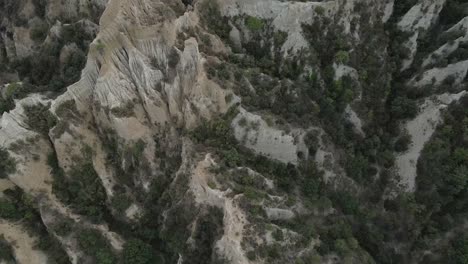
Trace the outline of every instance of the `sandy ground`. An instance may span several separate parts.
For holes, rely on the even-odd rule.
[[[318,130],[318,139],[319,146],[316,153],[314,158],[317,166],[324,171],[324,179],[329,180],[339,175],[342,170],[335,160],[333,152],[333,146],[324,141],[324,137],[327,137],[323,129],[317,127],[312,129]]]
[[[299,130],[288,133],[270,126],[265,122],[261,116],[250,113],[241,108],[239,113],[233,121],[231,126],[232,126],[236,139],[248,148],[252,149],[259,154],[287,163],[298,164],[298,152],[301,151],[307,155],[308,152],[303,141],[304,132]],[[241,120],[245,120],[246,124],[241,126],[240,122]]]
[[[0,221],[0,235],[3,235],[5,238],[13,247],[16,260],[20,264],[47,264],[47,257],[44,252],[33,249],[35,244],[35,239],[25,232],[23,227],[19,225],[2,221]]]
[[[218,251],[225,256],[234,264],[245,264],[249,262],[245,255],[241,245],[243,238],[244,227],[247,222],[246,217],[243,211],[239,208],[235,202],[236,196],[232,199],[226,199],[224,207],[224,234],[220,240],[216,242],[216,247]]]
[[[16,186],[15,185],[15,184],[9,180],[7,179],[0,179],[0,197],[4,196],[3,195],[3,191],[8,190],[6,189],[10,189]]]
[[[354,126],[356,130],[359,134],[363,135],[365,134],[362,128],[362,121],[358,116],[356,112],[352,109],[350,105],[348,105],[345,110],[345,114],[347,118]]]
[[[463,80],[467,74],[468,70],[468,60],[464,60],[466,61],[461,61],[456,63],[450,64],[443,68],[433,68],[426,71],[422,74],[422,79],[418,81],[412,78],[411,83],[415,86],[421,87],[427,85],[439,85],[443,83],[448,77],[454,77],[454,85],[460,84]]]
[[[50,147],[45,140],[41,139],[34,145],[30,146],[26,146],[25,152],[37,155],[40,159],[34,160],[31,155],[26,155],[22,154],[13,156],[18,160],[17,172],[10,176],[10,180],[16,185],[18,186],[27,193],[32,194],[36,194],[42,192],[51,193],[51,186],[52,178],[50,174],[50,168],[47,164],[47,155],[50,151]]]
[[[413,142],[410,146],[407,152],[397,156],[396,161],[397,170],[402,179],[401,178],[401,183],[405,186],[406,190],[411,192],[415,190],[415,181],[417,174],[417,162],[421,152],[426,144],[434,133],[437,126],[441,121],[441,110],[447,107],[447,105],[454,101],[458,100],[467,92],[462,92],[458,94],[443,94],[434,99],[427,99],[423,104],[419,115],[414,119],[406,123],[405,126],[411,136]]]

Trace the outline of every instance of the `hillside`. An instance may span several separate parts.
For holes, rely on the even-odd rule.
[[[116,263],[129,264],[162,263],[192,264],[331,263],[468,263],[468,7],[464,0],[331,0],[325,1],[237,0],[0,0],[0,263]]]

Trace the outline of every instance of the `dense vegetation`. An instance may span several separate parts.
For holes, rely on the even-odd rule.
[[[389,23],[368,27],[366,20],[361,20],[359,32],[361,39],[359,46],[353,48],[353,41],[345,38],[340,27],[334,27],[329,18],[318,19],[311,25],[304,25],[303,30],[313,50],[308,54],[304,54],[292,64],[276,55],[275,41],[263,42],[259,39],[275,39],[268,21],[250,17],[232,19],[237,28],[245,27],[250,31],[252,42],[243,43],[245,53],[231,55],[228,60],[207,69],[212,79],[234,83],[235,92],[242,96],[243,107],[255,111],[267,111],[276,115],[290,124],[305,126],[318,123],[346,153],[343,163],[348,177],[353,179],[362,191],[356,192],[353,188],[336,190],[320,182],[320,172],[308,161],[298,168],[291,166],[289,170],[274,166],[274,162],[255,158],[252,154],[233,143],[229,130],[229,119],[203,124],[195,133],[195,140],[216,148],[224,167],[246,166],[273,177],[277,185],[288,193],[294,192],[295,186],[302,186],[302,196],[311,202],[328,199],[341,213],[326,220],[332,222],[338,217],[340,224],[315,226],[324,242],[318,250],[322,256],[334,251],[343,251],[344,245],[351,251],[356,248],[351,241],[355,241],[379,263],[409,262],[410,256],[403,252],[397,252],[391,244],[402,243],[409,245],[406,252],[416,252],[426,247],[438,232],[434,227],[442,224],[441,220],[426,221],[427,217],[444,218],[444,226],[451,227],[445,214],[439,215],[426,205],[440,209],[449,201],[449,208],[460,210],[464,207],[456,201],[467,200],[459,193],[465,190],[466,173],[464,151],[456,150],[457,158],[435,148],[436,157],[421,164],[430,163],[426,169],[432,176],[426,179],[423,175],[420,180],[429,183],[427,196],[422,197],[424,186],[415,198],[403,194],[389,199],[383,196],[386,189],[391,188],[395,179],[391,170],[394,162],[394,152],[404,152],[411,143],[410,137],[398,129],[400,121],[415,117],[418,111],[416,100],[425,95],[408,89],[405,84],[415,73],[416,66],[400,74],[398,69],[407,52],[400,45],[409,36],[395,28],[395,21],[412,7],[415,1],[396,1],[394,14]],[[343,110],[359,91],[357,86],[348,75],[339,80],[334,80],[333,62],[350,65],[358,71],[363,99],[359,109],[370,118],[364,130],[368,136],[364,138],[352,132],[351,126],[343,119]],[[442,11],[441,27],[446,29],[450,25],[446,17],[454,6],[461,9],[462,2],[450,1]],[[329,232],[342,225],[346,229],[329,236]],[[382,57],[382,46],[390,46],[388,55]],[[361,6],[362,18],[368,17],[366,8]],[[305,65],[313,67],[313,72],[303,72]],[[252,181],[242,191],[252,192]],[[424,56],[418,54],[414,66]],[[457,90],[447,82],[449,91]],[[435,36],[433,32],[420,42]],[[450,163],[457,163],[455,167],[446,168]],[[248,89],[248,85],[253,85],[254,92]],[[243,81],[243,76],[247,77],[249,84]],[[460,146],[460,142],[454,142],[452,146]],[[428,237],[428,229],[433,233]],[[441,205],[439,199],[446,201]],[[250,197],[259,197],[258,193]],[[446,159],[440,158],[445,153]],[[464,120],[460,117],[453,120]],[[286,183],[282,184],[283,177]]]
[[[425,147],[418,164],[417,190],[415,194],[416,200],[419,204],[424,205],[424,224],[421,235],[437,237],[448,234],[446,239],[452,240],[447,249],[443,247],[438,249],[455,253],[445,255],[446,259],[442,262],[461,263],[467,263],[468,248],[465,239],[455,232],[466,233],[465,227],[468,209],[468,173],[467,169],[468,159],[468,97],[465,96],[459,103],[450,106],[444,117],[444,123],[438,127],[437,131],[433,138]],[[433,260],[434,263],[441,260]]]
[[[112,251],[110,246],[106,238],[104,238],[100,232],[95,230],[81,230],[78,235],[78,241],[80,246],[87,254],[91,256],[96,264],[107,264],[116,263],[116,257]]]
[[[395,22],[418,1],[395,0],[395,13],[387,24],[368,22],[372,8],[359,4],[354,11],[362,16],[351,24],[351,32],[360,36],[359,41],[345,34],[345,29],[332,18],[326,17],[323,8],[317,8],[314,22],[300,27],[311,49],[304,49],[295,56],[284,57],[282,48],[289,35],[276,29],[270,20],[244,15],[228,18],[223,16],[216,1],[209,0],[200,2],[202,26],[225,42],[233,51],[205,62],[208,77],[242,98],[242,102],[234,106],[223,116],[204,121],[192,131],[174,129],[173,133],[195,143],[196,158],[207,152],[213,153],[218,164],[210,169],[217,179],[208,181],[208,187],[228,189],[240,197],[239,206],[246,212],[249,227],[262,234],[271,233],[272,243],[260,245],[246,233],[242,245],[251,261],[262,260],[268,263],[319,263],[333,255],[342,263],[468,263],[468,239],[465,220],[468,212],[468,97],[449,107],[444,115],[444,122],[424,149],[418,164],[417,190],[414,194],[402,193],[395,184],[398,180],[393,169],[396,154],[407,150],[412,138],[401,130],[401,122],[418,115],[418,101],[430,94],[463,89],[450,78],[439,87],[408,88],[408,80],[420,72],[422,59],[441,44],[459,37],[440,33],[464,17],[462,1],[448,0],[442,11],[439,24],[418,38],[419,50],[411,67],[401,73],[399,69],[409,50],[401,45],[412,34],[398,30]],[[113,130],[97,128],[104,147],[107,170],[111,170],[117,183],[110,199],[95,168],[93,150],[85,144],[66,169],[61,167],[56,152],[49,153],[48,162],[53,178],[53,194],[70,209],[92,223],[104,223],[126,240],[122,252],[117,252],[97,229],[79,227],[71,219],[60,219],[47,230],[31,197],[17,189],[5,191],[6,197],[0,198],[0,218],[23,223],[41,240],[38,247],[50,253],[56,263],[67,263],[68,259],[50,230],[61,236],[73,236],[86,255],[82,262],[135,264],[176,263],[180,253],[193,264],[226,263],[215,251],[215,243],[223,233],[223,211],[216,207],[195,205],[193,195],[187,192],[190,176],[177,171],[182,166],[180,142],[168,144],[164,138],[154,138],[156,172],[151,168],[145,154],[149,143],[142,140],[125,142]],[[0,113],[11,110],[15,101],[33,92],[43,92],[56,96],[78,79],[86,60],[87,45],[94,37],[85,24],[77,22],[62,27],[60,37],[52,37],[50,42],[44,43],[51,21],[40,19],[32,28],[31,37],[38,45],[33,55],[12,61],[5,67],[18,73],[22,82],[11,83],[0,97]],[[305,141],[310,154],[298,153],[299,165],[285,164],[254,153],[235,139],[231,126],[240,106],[264,116],[269,125],[287,131],[292,127],[308,131]],[[26,125],[51,143],[50,132],[55,126],[54,135],[61,135],[78,115],[74,101],[65,103],[56,110],[57,118],[50,111],[50,105],[25,106]],[[318,132],[310,127],[322,127],[326,135],[319,139],[333,142],[337,163],[344,171],[342,179],[327,181],[313,158],[319,147]],[[279,205],[283,208],[301,208],[301,215],[286,219],[268,219],[266,207]],[[211,37],[198,28],[177,37],[197,37],[201,50],[207,57],[218,55],[210,51]],[[0,148],[0,179],[15,172],[15,163],[6,150]],[[448,57],[435,61],[438,67],[468,58],[468,47],[465,43]],[[351,105],[364,119],[363,133],[358,133],[345,116],[345,109]],[[117,118],[134,116],[134,102],[108,111]],[[144,210],[138,220],[130,220],[124,213],[134,203]],[[0,238],[0,259],[11,260],[11,249]],[[336,68],[344,65],[352,67],[357,72],[336,78]],[[18,8],[13,0],[0,0],[0,6],[14,13]],[[244,32],[236,44],[230,37],[232,25]],[[173,49],[167,64],[174,68],[180,58],[177,50]],[[142,187],[143,177],[152,179],[150,186]],[[307,248],[310,244],[312,249],[297,255],[296,248]],[[34,4],[44,9],[44,1],[34,0]],[[180,15],[180,5],[173,4],[173,11]],[[68,55],[62,62],[59,55],[68,49]],[[153,59],[153,68],[163,68]],[[266,180],[272,180],[273,188],[267,187]],[[247,120],[241,120],[238,125],[247,126]],[[285,197],[280,203],[271,197]],[[298,236],[293,236],[285,230],[293,230]]]

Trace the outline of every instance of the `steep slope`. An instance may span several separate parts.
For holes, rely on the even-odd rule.
[[[468,66],[464,50],[467,14],[461,11],[451,18],[451,9],[461,9],[457,0],[416,1],[338,0],[333,1],[225,0],[174,1],[164,0],[54,1],[2,1],[0,55],[1,112],[0,129],[0,177],[10,180],[0,199],[0,217],[8,223],[21,220],[25,226],[9,236],[26,240],[10,254],[21,264],[34,255],[36,261],[49,263],[450,263],[459,244],[451,234],[456,231],[465,235],[466,161],[464,126],[455,126],[453,119],[466,118],[466,78]],[[36,251],[23,233],[49,242]],[[446,161],[443,172],[434,168],[438,157]]]

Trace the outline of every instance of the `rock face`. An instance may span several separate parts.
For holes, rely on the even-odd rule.
[[[413,254],[411,242],[397,240],[409,224],[403,223],[381,244],[362,234],[377,229],[378,225],[355,225],[353,214],[369,204],[358,204],[365,199],[378,201],[367,207],[382,209],[378,212],[360,211],[359,217],[379,218],[394,209],[384,208],[385,197],[416,191],[417,164],[421,152],[443,120],[444,108],[464,98],[468,60],[452,61],[440,67],[438,59],[447,58],[466,42],[468,20],[464,18],[444,31],[466,33],[428,52],[420,49],[422,35],[431,33],[445,4],[444,0],[420,1],[400,15],[393,14],[394,1],[371,1],[345,0],[308,2],[269,0],[224,0],[175,1],[169,0],[5,1],[0,32],[0,76],[10,76],[2,84],[20,80],[24,83],[1,87],[0,152],[4,149],[16,166],[5,184],[0,181],[0,190],[20,189],[46,232],[66,254],[66,259],[73,263],[131,263],[135,249],[140,257],[150,255],[143,263],[378,263],[388,254],[391,261],[415,263],[423,259],[422,250]],[[55,263],[47,250],[37,251],[21,226],[8,222],[0,222],[0,234],[5,234],[7,242],[21,241],[13,251],[17,263]],[[412,141],[405,153],[396,153],[393,146],[400,134],[405,129]],[[403,116],[412,105],[395,103],[397,96],[407,97],[413,91],[414,116]],[[38,71],[34,59],[57,65],[56,72]],[[396,48],[390,34],[408,35]],[[406,56],[390,57],[401,50],[407,50]],[[3,103],[14,105],[3,111]]]

